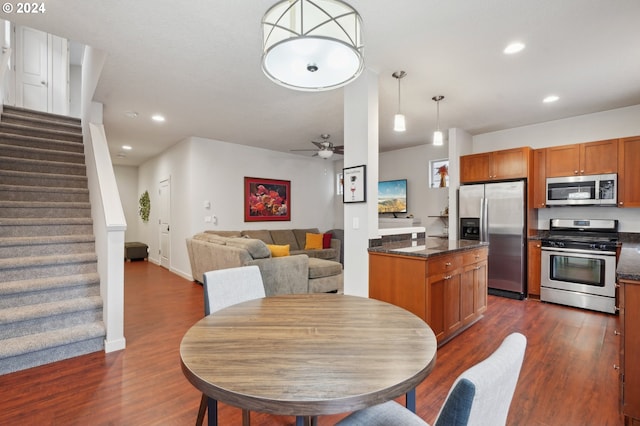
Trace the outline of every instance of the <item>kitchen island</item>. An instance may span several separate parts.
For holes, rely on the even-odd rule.
[[[399,306],[413,313],[427,322],[436,335],[439,347],[480,319],[487,306],[487,264],[488,244],[475,241],[459,240],[453,241],[436,238],[385,242],[381,246],[369,248],[369,297]]]

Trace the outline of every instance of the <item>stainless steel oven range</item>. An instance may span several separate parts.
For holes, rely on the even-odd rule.
[[[541,269],[541,301],[550,302],[609,313],[616,313],[615,296],[615,278],[618,220],[560,219],[552,219],[550,223],[549,236],[541,241],[542,248]]]

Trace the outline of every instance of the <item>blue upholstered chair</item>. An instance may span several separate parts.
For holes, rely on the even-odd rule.
[[[246,301],[265,297],[265,291],[260,271],[257,265],[225,269],[206,272],[203,274],[204,288],[204,297],[205,315],[209,315],[223,308]],[[208,402],[208,397],[203,393],[198,414],[196,425],[202,425]],[[249,410],[243,410],[243,420],[248,423],[249,415]]]
[[[435,421],[435,426],[494,426],[505,425],[510,405],[516,386],[523,361],[526,345],[526,337],[519,333],[514,333],[506,337],[498,349],[486,359],[462,373],[455,381]],[[428,425],[425,421],[395,401],[391,401],[355,412],[339,422],[336,426],[385,426],[400,425],[404,426],[421,425]]]

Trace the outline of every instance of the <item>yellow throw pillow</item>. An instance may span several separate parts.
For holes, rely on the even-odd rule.
[[[266,244],[269,249],[272,257],[282,257],[289,256],[290,254],[290,246],[289,244],[285,245],[280,245]]]
[[[318,249],[322,249],[323,247],[323,234],[306,233],[306,237],[305,250]]]

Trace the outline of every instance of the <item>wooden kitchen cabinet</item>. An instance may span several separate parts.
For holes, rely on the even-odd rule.
[[[546,173],[546,177],[561,177],[579,175],[589,175],[598,174],[617,173],[618,169],[618,139],[607,140],[568,145],[550,147],[546,148],[545,168]]]
[[[640,321],[640,281],[621,280],[619,282],[620,328],[620,367],[621,393],[621,404],[622,412],[625,417],[625,424],[640,424],[640,363],[637,362],[640,358]]]
[[[546,149],[537,149],[533,151],[532,179],[531,178],[532,186],[528,189],[533,191],[533,208],[545,208],[546,206]]]
[[[640,207],[640,136],[620,139],[618,147],[618,207]]]
[[[446,342],[478,320],[487,309],[487,261],[488,249],[483,247],[454,253],[445,252],[441,255],[425,257],[374,252],[369,252],[369,297],[396,305],[408,310],[426,321],[435,333],[439,345]]]
[[[528,178],[529,172],[531,149],[527,147],[489,152],[485,153],[473,154],[460,157],[460,177],[461,183],[483,182],[495,180],[513,179],[520,178]]]
[[[528,265],[527,278],[528,298],[540,298],[541,272],[541,242],[538,240],[532,240],[528,242]]]

